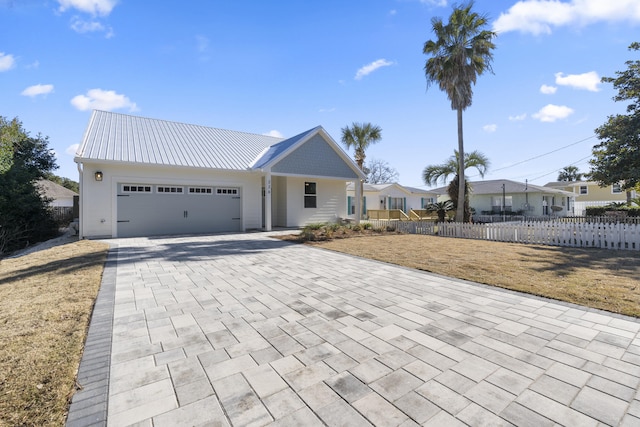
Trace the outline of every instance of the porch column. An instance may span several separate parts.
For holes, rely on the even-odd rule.
[[[362,200],[361,183],[359,178],[358,180],[354,181],[356,203],[355,222],[357,226],[359,224],[362,217]]]
[[[265,211],[265,231],[272,231],[272,197],[271,186],[272,176],[269,170],[265,175],[265,203],[264,207]]]

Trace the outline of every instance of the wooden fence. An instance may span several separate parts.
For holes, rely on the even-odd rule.
[[[555,221],[541,222],[537,221],[506,223],[472,224],[450,223],[436,223],[428,221],[371,221],[373,227],[380,228],[390,228],[406,233],[414,234],[437,235],[445,237],[452,237],[518,243],[587,248],[601,248],[621,250],[633,250],[640,251],[640,224],[610,223],[575,223]]]

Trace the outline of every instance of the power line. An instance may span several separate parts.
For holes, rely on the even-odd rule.
[[[564,149],[578,144],[593,138],[595,138],[595,134],[591,136],[581,140],[564,146],[543,154],[524,160],[505,167],[500,168],[491,170],[494,172],[506,169],[523,164],[524,163],[549,155]]]
[[[564,166],[563,168],[557,169],[548,173],[546,173],[542,175],[532,179],[529,181],[534,181],[536,180],[544,177],[558,172],[564,169]],[[589,159],[592,156],[588,156],[583,158],[568,165],[566,166],[574,166],[585,160]]]

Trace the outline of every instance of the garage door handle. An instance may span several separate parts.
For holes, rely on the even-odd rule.
[[[183,217],[186,218],[188,217],[188,211],[185,210],[183,213]]]

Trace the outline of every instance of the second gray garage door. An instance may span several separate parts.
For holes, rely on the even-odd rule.
[[[154,185],[130,183],[118,183],[117,205],[118,237],[126,237],[227,232],[241,232],[242,222],[241,216],[242,208],[241,193],[239,188],[233,187],[162,185]]]

